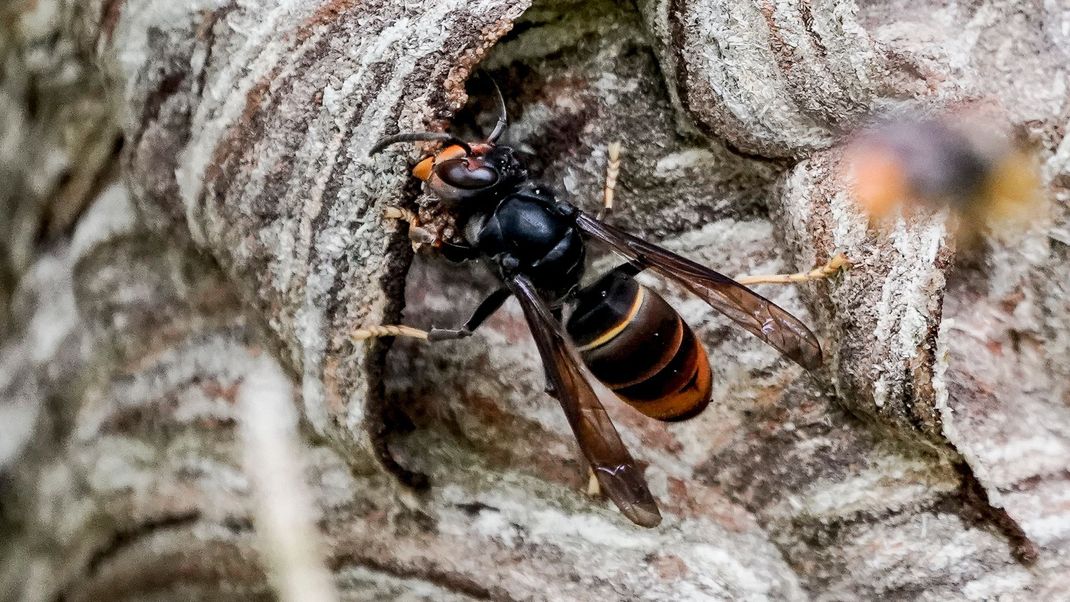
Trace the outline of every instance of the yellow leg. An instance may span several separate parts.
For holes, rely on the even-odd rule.
[[[379,325],[358,329],[352,332],[350,336],[351,340],[358,341],[375,338],[390,337],[403,337],[414,338],[430,342],[435,342],[460,339],[472,336],[472,331],[465,327],[458,329],[442,329],[432,327],[431,331],[427,331],[404,325]]]
[[[434,234],[419,225],[419,219],[415,212],[403,208],[390,206],[384,209],[382,214],[385,219],[390,219],[402,221],[409,224],[409,238],[413,245],[414,250],[418,250],[420,245],[433,243],[436,240]]]
[[[399,207],[389,206],[383,210],[383,217],[387,219],[392,219],[404,221],[410,224],[417,225],[418,223],[418,218],[415,212]]]
[[[358,341],[386,337],[406,337],[428,340],[428,332],[416,328],[403,325],[379,325],[355,330],[350,335],[351,340]],[[385,219],[404,221],[410,225],[410,238],[414,240],[413,231],[426,232],[418,227],[418,217],[412,210],[391,206],[384,209],[382,214]]]
[[[391,337],[407,337],[428,340],[428,332],[420,329],[402,325],[379,325],[356,330],[351,333],[351,339],[355,341],[367,340],[372,338]]]
[[[827,279],[840,272],[851,267],[851,261],[842,253],[837,253],[825,264],[810,271],[791,274],[745,276],[737,278],[738,282],[745,285],[762,284],[784,284],[799,283],[814,280]]]
[[[614,206],[615,191],[620,169],[620,160],[621,142],[613,142],[608,147],[608,159],[603,196],[603,206],[596,218],[603,221],[613,210]]]
[[[600,484],[593,469],[588,466],[588,472],[589,478],[586,491],[588,495],[593,498],[598,498],[602,496],[602,492]]]

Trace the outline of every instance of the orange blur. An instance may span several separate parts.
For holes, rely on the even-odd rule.
[[[957,214],[961,227],[976,233],[1009,226],[1018,227],[1040,217],[1042,206],[1038,166],[1032,155],[999,136],[998,132],[985,130],[978,124],[946,117],[937,120],[916,122],[908,120],[893,122],[863,134],[848,147],[845,166],[851,194],[860,209],[876,221],[900,212],[909,215],[913,210],[949,208]]]
[[[859,149],[852,166],[852,192],[856,201],[865,212],[876,218],[883,218],[900,205],[906,203],[910,193],[910,188],[904,168],[891,153],[882,152],[879,148],[870,147]]]

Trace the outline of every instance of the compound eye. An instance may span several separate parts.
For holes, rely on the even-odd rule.
[[[476,163],[474,169],[470,159],[452,159],[439,163],[435,168],[436,175],[446,183],[455,187],[468,190],[476,190],[486,188],[495,184],[499,178],[498,174],[493,168]]]

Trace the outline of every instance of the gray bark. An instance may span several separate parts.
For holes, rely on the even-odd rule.
[[[309,597],[452,599],[1066,599],[1070,592],[1070,323],[1070,142],[1066,142],[1070,10],[1056,2],[680,2],[456,1],[149,2],[39,0],[5,7],[0,105],[0,172],[6,180],[0,233],[0,590],[9,599],[262,599],[302,582]],[[535,154],[540,177],[578,206],[597,206],[609,141],[624,142],[618,223],[728,274],[805,270],[844,250],[856,267],[833,281],[761,290],[814,327],[826,351],[825,367],[810,376],[677,290],[661,288],[711,350],[716,400],[702,416],[682,424],[655,424],[621,404],[608,408],[667,514],[658,530],[636,529],[606,502],[583,494],[586,475],[559,407],[542,393],[542,370],[518,307],[511,302],[474,338],[430,347],[407,341],[353,344],[349,331],[378,323],[453,326],[493,284],[482,269],[412,254],[403,232],[380,217],[383,207],[401,205],[434,212],[405,171],[420,150],[400,147],[370,159],[366,152],[381,134],[488,121],[466,105],[465,82],[479,65],[503,84],[514,119],[508,142]],[[957,249],[946,215],[918,215],[883,232],[867,227],[839,178],[844,134],[877,112],[981,111],[991,128],[1017,132],[1038,154],[1051,214],[1011,241],[993,240],[980,252]],[[387,446],[402,466],[431,475],[431,489],[414,493],[390,474]],[[278,508],[292,508],[295,539],[273,524]]]

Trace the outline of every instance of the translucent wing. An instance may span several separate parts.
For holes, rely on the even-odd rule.
[[[706,301],[714,308],[803,367],[812,370],[820,366],[822,359],[820,346],[814,334],[798,319],[768,300],[726,276],[602,222],[582,212],[577,217],[577,225],[587,234],[610,245],[639,267],[652,269],[667,278],[677,282]]]
[[[661,515],[642,474],[621,439],[590,383],[592,378],[564,333],[561,325],[527,279],[522,276],[513,276],[507,283],[510,289],[519,300],[555,391],[583,453],[592,467],[602,488],[623,514],[639,526],[652,527],[660,523]]]

